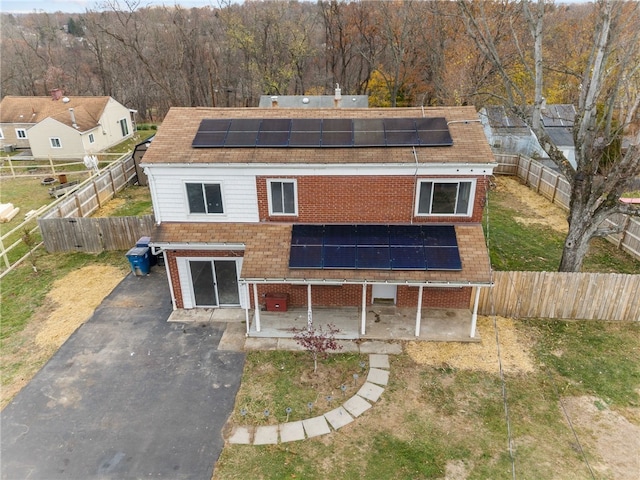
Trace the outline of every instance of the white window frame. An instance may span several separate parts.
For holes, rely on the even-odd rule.
[[[130,133],[130,129],[126,117],[121,119],[118,122],[120,126],[122,135],[123,138],[129,135]],[[125,132],[126,129],[126,134]]]
[[[190,216],[221,216],[226,215],[223,186],[221,182],[211,181],[191,180],[185,180],[183,189],[184,188],[186,204],[186,210]],[[188,188],[189,184],[201,185],[205,212],[192,212],[189,199]],[[219,187],[222,211],[223,212],[209,212],[206,194],[205,185],[216,185]]]
[[[0,139],[4,139],[4,135],[1,127],[0,129]]]
[[[415,216],[422,217],[430,216],[439,217],[447,216],[448,217],[452,216],[469,217],[473,215],[476,185],[477,181],[473,178],[464,178],[446,179],[431,178],[427,179],[419,179],[416,186],[415,212]],[[458,184],[458,189],[456,193],[455,206],[456,210],[458,207],[458,197],[460,185],[462,183],[470,183],[469,195],[466,212],[440,213],[432,213],[433,205],[433,197],[434,191],[432,186],[432,191],[430,205],[430,211],[426,213],[424,212],[420,212],[420,202],[422,187],[426,183],[437,184]]]
[[[58,137],[49,137],[51,148],[62,148],[61,139]]]
[[[15,130],[16,134],[16,138],[20,140],[24,139],[28,139],[27,130],[24,128],[16,128]]]
[[[96,143],[95,142],[95,137],[93,133],[89,133],[88,136],[88,140],[90,144]]]
[[[267,193],[269,209],[269,216],[298,216],[298,204],[297,183],[297,179],[285,178],[267,179]],[[285,184],[285,183],[293,185],[293,202],[294,212],[285,212],[284,198],[281,198],[281,204],[282,212],[276,211],[274,210],[274,206],[272,188],[275,183]]]

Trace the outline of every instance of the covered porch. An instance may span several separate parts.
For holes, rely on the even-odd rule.
[[[390,305],[367,305],[365,316],[366,328],[362,334],[362,309],[358,307],[314,307],[313,312],[313,323],[316,328],[324,328],[330,323],[340,330],[335,338],[354,340],[375,340],[388,341],[397,340],[465,342],[480,342],[481,340],[475,329],[471,311],[467,309],[454,309],[422,308],[420,312],[420,324],[416,327],[417,312],[415,308],[403,308]],[[259,331],[255,313],[250,315],[247,333],[248,337],[267,338],[294,338],[293,328],[301,330],[307,327],[308,313],[305,308],[292,308],[285,312],[259,311]]]

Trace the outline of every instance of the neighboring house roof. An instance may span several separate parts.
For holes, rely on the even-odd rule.
[[[556,146],[560,147],[567,146],[574,147],[573,129],[576,113],[575,107],[571,104],[556,104],[554,105],[547,105],[541,112],[542,121],[547,133]]]
[[[515,135],[530,135],[531,133],[529,127],[522,119],[515,115],[510,113],[508,114],[503,106],[486,106],[483,110],[487,117],[488,123],[492,130],[496,133]]]
[[[307,109],[318,108],[335,108],[335,96],[329,95],[310,95],[274,96],[264,95],[260,97],[259,108],[305,108]],[[339,106],[346,108],[368,108],[368,95],[343,95],[339,101]],[[277,101],[277,107],[272,104]]]
[[[345,108],[318,109],[274,108],[209,108],[175,107],[169,111],[144,157],[143,164],[156,164],[251,163],[270,163],[274,164],[293,163],[321,164],[380,163],[494,163],[495,161],[474,107],[462,107],[349,109]],[[453,146],[395,147],[322,148],[288,148],[283,156],[283,148],[192,148],[191,144],[203,119],[276,118],[349,118],[353,119],[423,117],[442,117],[446,119],[453,142]]]
[[[400,281],[409,283],[440,282],[455,282],[475,284],[490,283],[490,264],[481,224],[455,225],[458,246],[464,266],[462,271],[412,270],[402,270],[306,269],[290,269],[288,264],[291,245],[291,224],[269,223],[244,224],[240,223],[200,223],[164,222],[157,226],[152,235],[154,245],[163,245],[170,249],[173,242],[181,245],[190,244],[195,247],[199,244],[244,244],[245,248],[241,274],[241,279],[249,281],[262,281],[273,279],[292,281],[307,279],[353,282],[374,281]]]
[[[57,100],[49,97],[5,96],[0,104],[0,123],[7,124],[36,124],[47,118],[52,118],[65,125],[75,128],[74,123],[79,131],[85,131],[96,128],[110,98],[109,96],[87,96],[67,97]],[[70,110],[73,109],[74,122]]]

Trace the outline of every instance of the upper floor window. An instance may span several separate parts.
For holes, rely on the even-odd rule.
[[[93,144],[95,142],[95,138],[93,133],[90,133],[88,136],[88,140],[90,144]]]
[[[124,117],[123,119],[119,120],[121,131],[123,137],[127,136],[129,133],[129,128],[126,117],[125,119]]]
[[[437,181],[420,181],[418,185],[417,215],[455,215],[468,216],[472,215],[474,182],[472,181],[448,180],[441,180]]]
[[[269,211],[270,215],[297,215],[297,185],[295,180],[291,179],[285,180],[268,180],[269,200]]]
[[[15,128],[16,136],[19,139],[27,139],[27,133],[26,129],[22,128]]]
[[[186,183],[186,188],[189,207],[189,212],[199,214],[220,214],[224,213],[222,199],[221,185],[217,183]]]
[[[50,143],[52,148],[62,148],[61,146],[61,142],[60,138],[56,137],[52,137],[51,139],[50,137]]]

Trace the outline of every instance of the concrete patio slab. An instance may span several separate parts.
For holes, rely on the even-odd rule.
[[[334,430],[337,430],[342,427],[354,421],[350,414],[341,406],[324,414],[324,416]]]
[[[190,323],[195,322],[206,322],[211,321],[212,316],[215,309],[207,308],[199,308],[195,309],[183,309],[173,310],[166,321],[171,322]]]
[[[313,437],[327,434],[331,432],[330,428],[324,416],[319,416],[308,419],[302,420],[302,421],[307,437],[311,438]]]
[[[380,341],[365,341],[360,344],[360,352],[366,354],[402,354],[402,345],[397,343],[391,343]]]
[[[376,402],[384,391],[385,390],[381,387],[368,382],[365,382],[358,392],[357,395],[358,395],[372,402]]]
[[[278,350],[278,338],[265,338],[249,337],[246,338],[244,347],[246,351],[253,350]]]
[[[278,444],[278,425],[274,425],[272,426],[261,426],[257,427],[255,432],[253,445]]]
[[[234,444],[251,444],[251,436],[252,432],[250,428],[242,426],[235,427],[233,432],[228,439],[228,442]]]
[[[355,395],[345,402],[343,406],[349,413],[355,417],[358,417],[371,407],[371,404],[369,403],[363,398],[357,395]]]
[[[284,443],[294,441],[305,440],[305,434],[302,420],[295,422],[291,422],[280,424],[280,440]]]
[[[388,355],[384,354],[369,354],[369,363],[371,368],[376,368],[389,370],[390,367]]]
[[[246,320],[246,313],[244,309],[238,308],[215,308],[211,316],[211,321],[217,322],[234,323],[244,323]],[[242,326],[246,329],[246,326]]]
[[[219,344],[218,350],[225,351],[234,351],[239,352],[244,351],[244,347],[246,336],[246,330],[244,325],[240,323],[227,323]]]
[[[379,385],[387,385],[389,378],[389,371],[376,368],[370,368],[367,378],[367,382]]]

